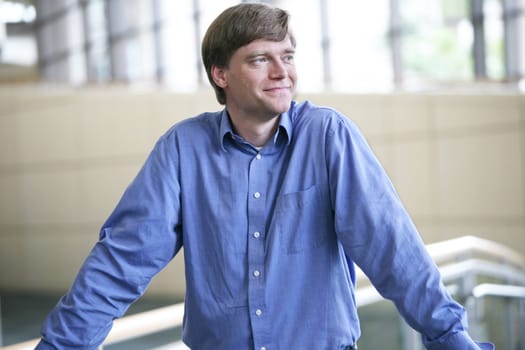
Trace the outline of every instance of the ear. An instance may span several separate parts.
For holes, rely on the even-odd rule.
[[[222,68],[215,65],[214,64],[211,68],[211,75],[215,84],[220,87],[223,88],[227,87],[228,83],[227,84],[226,69]]]

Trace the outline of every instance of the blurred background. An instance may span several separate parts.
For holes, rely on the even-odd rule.
[[[525,350],[525,0],[374,0],[368,1],[324,0],[263,0],[291,12],[293,30],[298,42],[296,59],[299,76],[297,100],[308,100],[339,109],[359,125],[393,182],[455,297],[469,309],[471,330],[477,338],[494,340],[498,349]],[[162,133],[174,123],[204,111],[220,110],[201,64],[199,44],[209,24],[222,10],[241,1],[199,0],[0,0],[0,347],[39,337],[39,325],[61,294],[66,292],[81,264],[98,237],[98,230]],[[419,338],[401,321],[391,303],[379,299],[364,277],[360,281],[358,299],[363,331],[361,348],[421,349]],[[129,315],[183,301],[184,297],[184,268],[181,254],[155,279],[145,296],[130,308]],[[107,345],[110,349],[179,349],[180,325],[149,336]]]
[[[335,0],[273,0],[268,2],[286,9],[292,14],[295,33],[298,39],[298,65],[302,72],[300,92],[336,91],[341,92],[358,92],[424,91],[483,83],[496,85],[500,88],[523,90],[524,49],[522,0],[432,0],[424,2],[413,0],[376,0],[364,3]],[[223,9],[240,1],[186,0],[180,1],[158,0],[1,0],[0,5],[0,39],[2,70],[2,81],[41,81],[75,85],[119,83],[131,84],[153,84],[168,88],[172,91],[191,92],[206,84],[205,75],[200,63],[200,40],[212,19]]]

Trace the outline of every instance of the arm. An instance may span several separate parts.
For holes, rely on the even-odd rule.
[[[332,199],[337,233],[347,255],[355,261],[367,275],[380,293],[386,298],[392,300],[407,323],[423,335],[423,342],[428,349],[492,349],[491,345],[474,344],[467,332],[466,315],[464,308],[453,300],[443,286],[440,273],[429,255],[416,229],[396,193],[390,181],[357,128],[348,120],[340,120],[330,127],[326,148]]]
[[[111,328],[113,320],[123,315],[131,303],[141,296],[154,276],[173,258],[182,245],[182,237],[180,232],[179,205],[179,190],[176,161],[173,156],[174,152],[167,138],[163,138],[158,143],[136,178],[127,189],[118,205],[101,230],[99,240],[95,245],[82,266],[69,292],[63,297],[48,316],[42,328],[42,340],[36,349],[96,349],[104,340]]]

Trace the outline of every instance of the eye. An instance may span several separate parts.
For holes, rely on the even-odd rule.
[[[255,57],[250,61],[255,64],[259,64],[267,62],[267,58],[264,56],[259,56]]]
[[[292,54],[288,54],[284,56],[283,59],[284,62],[290,63],[294,61],[294,55]]]

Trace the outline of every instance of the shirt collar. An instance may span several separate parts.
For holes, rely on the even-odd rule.
[[[291,115],[293,108],[291,108],[286,112],[282,113],[280,119],[279,123],[279,127],[275,135],[275,143],[279,137],[284,137],[286,145],[289,145],[291,140],[292,136],[293,127],[292,126]],[[232,137],[234,134],[233,128],[227,111],[225,107],[220,115],[220,121],[219,134],[220,146],[223,151],[226,150],[225,146],[224,141],[226,137]],[[294,105],[292,102],[292,107]]]

